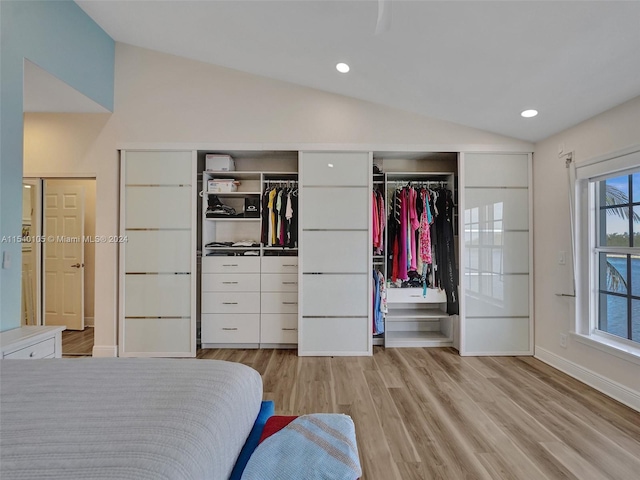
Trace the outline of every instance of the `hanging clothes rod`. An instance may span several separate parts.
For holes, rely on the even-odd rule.
[[[410,186],[414,185],[421,186],[439,186],[442,188],[448,186],[446,181],[417,181],[411,180],[405,181],[398,180],[394,181],[387,181],[387,184],[406,186]]]

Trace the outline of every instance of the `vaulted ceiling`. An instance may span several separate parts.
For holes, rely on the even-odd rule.
[[[100,25],[114,40],[394,107],[530,141],[539,140],[639,95],[640,87],[640,2],[536,1],[437,1],[370,0],[226,1],[149,1],[77,0],[78,5]],[[335,70],[336,62],[349,63],[352,72],[342,75]],[[521,118],[520,111],[536,108],[540,115],[531,119]]]

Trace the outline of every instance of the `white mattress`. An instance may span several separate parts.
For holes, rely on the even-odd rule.
[[[261,376],[254,370],[241,364],[209,360],[143,359],[52,359],[48,360],[0,360],[0,476],[3,480],[18,479],[154,479],[227,479],[258,414],[262,398]]]

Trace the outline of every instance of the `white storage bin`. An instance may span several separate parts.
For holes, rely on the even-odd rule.
[[[207,182],[208,186],[207,191],[210,193],[223,193],[236,192],[238,188],[239,182],[233,180],[219,179],[214,179]]]
[[[205,154],[205,167],[207,171],[235,171],[235,163],[232,157],[228,155],[212,154]]]

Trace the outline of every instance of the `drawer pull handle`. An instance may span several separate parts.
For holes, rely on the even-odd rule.
[[[237,328],[229,328],[223,327],[222,330],[231,331],[235,331],[239,329]]]
[[[422,298],[422,295],[409,295],[412,297],[418,298]]]
[[[282,282],[283,285],[297,285],[297,282]]]
[[[224,284],[238,284],[238,282],[236,281],[232,281],[234,282],[221,282]]]
[[[282,328],[283,331],[295,331],[298,329],[296,328]]]
[[[30,352],[29,357],[33,358],[35,356],[35,352],[31,351],[33,352]]]
[[[237,302],[222,302],[223,305],[236,305],[239,303]]]
[[[237,264],[223,264],[224,267],[236,267],[239,265]]]
[[[286,267],[297,267],[297,264],[284,264],[281,266]]]
[[[283,305],[296,305],[299,303],[297,302],[282,302]]]

